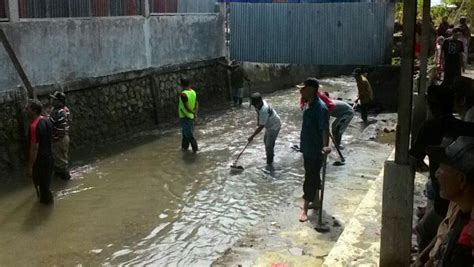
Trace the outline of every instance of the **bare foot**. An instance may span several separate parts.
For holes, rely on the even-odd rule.
[[[299,221],[302,222],[306,222],[308,219],[307,215],[303,210],[299,217]]]

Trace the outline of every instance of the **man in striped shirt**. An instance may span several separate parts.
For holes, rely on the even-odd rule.
[[[53,139],[52,148],[55,166],[55,171],[56,175],[65,180],[70,180],[69,167],[69,145],[70,141],[69,136],[69,130],[71,119],[71,115],[69,110],[66,105],[66,101],[65,94],[61,92],[57,91],[51,96],[53,108],[50,114],[50,119],[53,125]]]

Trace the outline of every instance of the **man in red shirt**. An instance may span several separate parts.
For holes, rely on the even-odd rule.
[[[50,190],[50,186],[52,178],[54,164],[51,145],[52,141],[52,126],[50,121],[42,116],[42,104],[37,100],[30,100],[27,106],[26,110],[32,122],[29,128],[28,138],[29,146],[29,153],[27,171],[28,176],[32,178],[40,200],[40,203],[47,204],[53,204],[53,196]]]

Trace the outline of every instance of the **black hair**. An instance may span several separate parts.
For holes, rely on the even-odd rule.
[[[251,103],[252,105],[256,105],[263,102],[263,101],[262,97],[260,93],[256,92],[257,93],[253,93],[250,98],[251,98]]]
[[[184,87],[189,87],[190,85],[190,80],[186,78],[181,78],[180,81],[180,85]]]
[[[443,114],[449,114],[453,113],[454,105],[454,93],[452,89],[448,87],[441,85],[432,85],[428,87],[427,94],[427,98],[429,106],[432,111],[438,111]]]
[[[466,104],[469,107],[474,106],[474,80],[470,78],[466,77],[461,77],[461,78],[455,81],[452,87],[454,91],[454,94],[457,101],[460,98],[465,98]]]
[[[43,110],[43,106],[41,102],[39,100],[33,99],[29,99],[28,102],[27,107],[37,115],[39,115],[41,114]]]

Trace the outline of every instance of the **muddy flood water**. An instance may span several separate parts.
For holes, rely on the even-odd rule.
[[[291,146],[299,143],[302,113],[298,106],[299,92],[290,88],[265,97],[280,115],[283,125],[276,144],[275,173],[268,175],[260,169],[266,165],[262,132],[243,154],[238,164],[246,167],[242,174],[231,174],[229,166],[244,146],[256,126],[256,112],[245,103],[243,107],[228,109],[202,118],[194,131],[201,150],[196,154],[180,151],[181,134],[178,128],[144,133],[133,138],[128,142],[111,145],[98,150],[95,157],[82,161],[74,161],[73,179],[67,183],[54,178],[53,185],[55,204],[48,208],[37,203],[35,191],[26,177],[8,177],[0,179],[0,266],[53,265],[103,265],[208,266],[218,258],[254,225],[279,205],[287,204],[289,197],[302,185],[303,177],[302,158],[300,154],[291,150]],[[354,98],[356,91],[354,82],[348,77],[322,80],[326,90]],[[351,125],[342,142],[348,146],[357,141],[362,130]],[[391,149],[374,142],[386,153]]]

